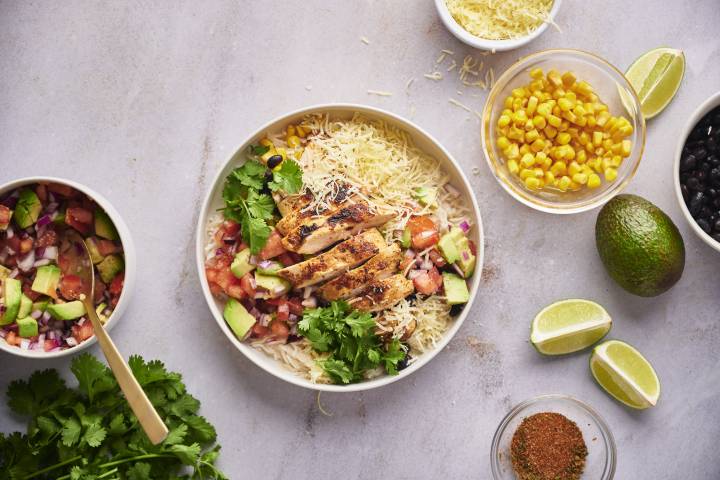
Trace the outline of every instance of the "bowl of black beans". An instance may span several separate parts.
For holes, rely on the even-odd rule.
[[[720,252],[720,91],[702,104],[693,114],[683,131],[676,155],[674,170],[675,186],[676,192],[682,211],[693,229],[705,242],[716,250]]]

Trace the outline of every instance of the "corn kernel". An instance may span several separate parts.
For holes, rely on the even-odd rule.
[[[571,72],[568,71],[563,74],[561,78],[562,80],[563,85],[567,88],[569,88],[575,83],[576,79],[575,75]]]
[[[546,171],[544,175],[544,180],[546,184],[553,184],[555,180],[555,178],[553,174],[549,171]]]
[[[568,170],[568,174],[572,177],[582,172],[582,169],[578,163],[573,161],[569,165]]]
[[[534,165],[535,163],[535,158],[532,154],[528,153],[527,153],[522,156],[521,160],[521,164],[525,167],[530,167]]]
[[[538,167],[537,167],[533,169],[534,176],[537,178],[543,178],[545,173],[543,169]]]
[[[562,84],[562,79],[560,73],[553,69],[548,72],[547,77],[548,82],[552,84],[552,85],[556,87],[560,87]]]
[[[571,179],[567,176],[562,176],[564,177],[561,177],[558,183],[558,188],[563,191],[565,191],[570,187],[571,183]]]
[[[529,144],[523,143],[519,150],[520,157],[526,154],[530,154],[531,152]]]
[[[291,125],[288,125],[286,131],[286,137],[288,137],[292,136],[296,134],[296,130],[295,126]]]
[[[566,163],[561,161],[557,161],[551,166],[550,171],[556,176],[561,176],[566,174],[567,172],[567,167]]]
[[[621,144],[621,156],[623,157],[627,157],[629,156],[631,152],[632,142],[629,140],[623,140]]]
[[[275,146],[274,145],[272,142],[272,141],[267,138],[262,138],[259,143],[264,146],[271,148]]]
[[[507,164],[508,168],[508,169],[512,174],[516,174],[519,172],[519,168],[518,164],[516,160],[509,160]]]
[[[546,127],[547,123],[545,118],[539,115],[536,115],[533,119],[533,125],[537,128],[542,130]]]
[[[277,154],[276,150],[274,147],[270,147],[268,151],[263,154],[262,154],[260,158],[265,162],[266,162],[270,159],[269,158]]]
[[[587,160],[587,152],[583,149],[581,149],[577,151],[575,159],[580,164],[584,164]]]
[[[284,161],[287,157],[287,153],[285,148],[279,147],[277,148],[276,149],[276,153],[280,155]]]
[[[513,98],[510,96],[508,96],[505,100],[503,106],[507,109],[511,109],[513,105]]]
[[[553,114],[551,114],[547,116],[547,120],[550,125],[551,126],[556,128],[560,127],[561,123],[561,118]]]
[[[525,134],[525,140],[528,142],[533,142],[539,138],[539,133],[536,129],[532,129]]]
[[[534,68],[529,72],[531,77],[534,79],[540,79],[544,76],[543,71],[541,68]]]
[[[566,145],[570,142],[571,138],[570,134],[566,132],[562,132],[557,135],[556,142],[561,145]]]
[[[553,127],[549,124],[543,131],[545,134],[547,138],[551,139],[555,138],[558,133],[557,129]]]
[[[504,150],[510,146],[510,142],[508,138],[504,136],[502,136],[497,139],[497,145],[500,150]]]
[[[603,138],[602,132],[598,131],[594,131],[593,134],[592,140],[595,147],[599,146],[602,144]]]
[[[524,110],[519,110],[514,113],[512,118],[513,122],[517,125],[523,125],[527,120],[528,119],[526,114]]]
[[[590,188],[598,188],[601,184],[601,180],[599,176],[595,173],[592,174],[588,176],[587,186]]]
[[[568,121],[564,120],[562,120],[560,126],[557,127],[559,131],[567,131],[570,127],[570,125]]]
[[[552,114],[552,106],[546,102],[539,105],[538,105],[537,109],[537,113],[544,117],[547,117]]]
[[[605,179],[610,182],[614,181],[617,177],[617,172],[615,169],[611,168],[607,168],[604,172]]]
[[[616,168],[621,166],[622,161],[622,157],[618,155],[616,155],[612,157],[610,162],[612,166]]]
[[[507,148],[504,152],[507,158],[511,159],[515,159],[519,157],[519,149],[518,145],[513,143]]]
[[[573,103],[569,100],[568,99],[563,97],[558,100],[558,104],[559,108],[563,111],[570,111],[573,107]]]
[[[586,117],[586,125],[591,128],[595,127],[597,125],[597,121],[595,116],[594,115],[590,115]]]
[[[528,169],[525,168],[521,169],[519,174],[520,178],[524,180],[531,177],[534,177],[534,173],[532,169]]]
[[[528,119],[523,126],[526,131],[530,131],[530,130],[534,129],[534,125],[531,119]]]
[[[575,91],[579,94],[587,96],[591,95],[593,92],[592,88],[588,83],[584,81],[579,81],[581,82],[578,82],[574,85],[575,89]]]
[[[294,148],[299,147],[301,143],[299,137],[295,135],[294,135],[287,137],[287,144],[290,148]]]
[[[525,179],[525,185],[529,188],[535,190],[540,188],[541,187],[541,183],[540,179],[533,177],[529,177]]]
[[[525,97],[525,90],[522,88],[516,88],[512,90],[512,96],[517,98],[521,98]]]
[[[579,173],[572,176],[572,181],[581,185],[587,184],[588,180],[588,175],[584,173]]]
[[[546,146],[546,142],[539,138],[532,143],[530,147],[532,151],[542,153],[542,151],[545,147]]]
[[[505,127],[510,124],[511,120],[509,116],[507,115],[501,115],[498,120],[498,127],[501,128]]]
[[[527,114],[532,116],[535,112],[538,105],[538,101],[537,97],[533,96],[531,96],[528,101],[527,108]]]
[[[296,134],[301,138],[305,138],[309,132],[309,129],[307,129],[301,125],[298,125],[296,128]]]

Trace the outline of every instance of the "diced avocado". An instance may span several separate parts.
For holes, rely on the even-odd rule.
[[[61,320],[74,320],[79,318],[86,314],[86,310],[83,303],[79,300],[75,300],[67,303],[52,304],[48,305],[47,310],[53,318]]]
[[[44,312],[47,308],[49,301],[48,299],[43,299],[45,300],[40,300],[33,303],[32,306],[32,311],[39,311]]]
[[[22,288],[20,280],[13,278],[5,278],[3,281],[3,303],[5,307],[5,311],[0,320],[0,325],[7,325],[12,323],[16,320],[20,307],[22,295]]]
[[[401,239],[401,246],[406,249],[410,248],[412,239],[412,235],[410,230],[407,226],[403,231]]]
[[[36,276],[31,287],[33,291],[55,298],[57,298],[56,290],[60,279],[61,272],[60,268],[55,265],[45,265],[47,266],[42,266],[37,269]]]
[[[421,205],[427,206],[431,206],[436,205],[437,195],[437,188],[431,187],[418,187],[413,190],[412,196],[419,201]]]
[[[468,302],[470,296],[465,279],[453,273],[443,272],[443,282],[447,304],[452,305],[463,304]]]
[[[449,232],[443,235],[440,239],[438,245],[440,252],[445,260],[449,263],[455,263],[459,258],[459,254],[455,240],[452,234]]]
[[[93,237],[88,237],[85,241],[93,264],[97,264],[101,262],[104,258],[100,252],[98,247],[97,240]]]
[[[476,258],[471,249],[469,244],[469,240],[461,229],[457,227],[453,227],[449,233],[454,240],[458,251],[459,257],[457,261],[458,266],[464,274],[465,278],[469,278],[473,274],[476,263]]]
[[[107,307],[107,303],[100,303],[96,308],[96,313],[101,322],[101,323],[105,324],[108,318],[104,313]]]
[[[21,296],[21,301],[19,310],[17,316],[18,319],[26,317],[32,312],[32,300],[23,294]]]
[[[32,190],[26,189],[20,190],[20,192],[13,217],[18,226],[23,229],[27,228],[36,222],[42,209],[42,205],[36,194]]]
[[[245,308],[241,303],[231,297],[227,302],[224,309],[224,318],[237,337],[241,340],[245,339],[256,322],[256,320]]]
[[[0,205],[0,211],[2,220],[0,220],[0,231],[6,231],[10,224],[12,220],[13,213],[15,213],[11,209],[4,205]]]
[[[17,320],[18,329],[18,333],[20,337],[26,338],[33,337],[38,335],[38,323],[34,318],[30,317],[25,317]]]
[[[124,262],[121,256],[116,254],[111,254],[104,258],[97,266],[98,271],[103,282],[106,283],[110,283],[115,276],[124,270]]]
[[[277,276],[271,275],[267,275],[256,272],[255,274],[255,278],[257,286],[266,289],[269,293],[268,298],[273,298],[281,296],[288,292],[291,288],[291,284],[286,280]]]
[[[270,275],[277,276],[277,272],[283,268],[283,265],[278,262],[270,261],[265,268],[258,265],[257,272],[264,275]]]
[[[10,274],[11,270],[1,265],[0,266],[0,280],[4,279],[5,278]]]
[[[119,240],[119,236],[116,228],[107,213],[100,209],[96,209],[94,213],[94,217],[95,231],[96,235],[109,240]]]
[[[250,264],[249,261],[251,254],[250,249],[246,248],[236,254],[231,265],[231,271],[235,277],[240,278],[249,272],[255,269],[255,265]]]

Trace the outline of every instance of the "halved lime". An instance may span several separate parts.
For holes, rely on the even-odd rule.
[[[684,53],[680,50],[668,48],[658,48],[647,52],[641,56],[630,66],[625,75],[628,80],[635,90],[641,104],[641,111],[646,120],[657,115],[668,105],[675,95],[683,79],[685,68],[685,60]]]
[[[598,345],[593,351],[590,361],[591,372],[596,380],[605,391],[623,404],[636,409],[644,409],[656,405],[660,394],[660,384],[657,375],[649,362],[634,348],[626,343],[615,340],[611,340]]]
[[[612,321],[606,310],[598,304],[589,300],[577,299],[570,299],[554,303],[546,307],[536,315],[532,323],[530,340],[539,352],[548,355],[557,355],[571,353],[588,347],[597,342],[607,334],[611,327]]]

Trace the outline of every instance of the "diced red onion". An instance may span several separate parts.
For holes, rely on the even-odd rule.
[[[260,268],[263,269],[267,269],[271,267],[272,266],[272,262],[269,260],[262,260],[256,265]]]
[[[462,253],[463,259],[464,261],[468,261],[470,259],[469,254],[465,249]]]
[[[36,223],[36,227],[44,227],[51,223],[52,220],[48,214],[42,216],[38,219]]]
[[[426,260],[422,262],[419,267],[422,270],[428,270],[432,269],[433,265],[433,262],[429,260]]]
[[[264,314],[260,317],[259,322],[261,326],[268,326],[272,317],[268,314]]]
[[[51,260],[56,260],[58,257],[58,247],[56,246],[48,246],[47,248],[46,246],[42,256],[43,258]]]
[[[255,255],[251,255],[248,260],[248,263],[251,265],[257,265],[258,259],[259,258]]]
[[[57,209],[59,205],[57,202],[50,202],[46,207],[46,211],[49,213],[54,213]]]
[[[436,234],[437,232],[434,230],[424,230],[418,234],[418,237],[421,239],[425,239],[430,237]]]
[[[36,268],[43,266],[48,265],[52,262],[51,261],[50,259],[41,259],[34,262],[33,267]]]
[[[0,329],[0,338],[5,338],[8,332],[4,329]]]
[[[257,287],[257,282],[253,274],[250,278],[250,282],[252,289],[256,289]]]
[[[467,233],[470,229],[470,224],[465,220],[464,220],[459,224],[459,227],[463,232]]]
[[[267,293],[266,291],[262,290],[257,290],[254,296],[255,299],[261,299],[265,297]]]
[[[85,317],[81,317],[77,322],[77,323],[78,326],[82,326],[85,322],[86,321]]]
[[[6,230],[6,238],[8,238],[9,239],[14,237],[14,230],[12,226],[8,226]]]
[[[261,318],[262,314],[257,308],[252,308],[249,313],[256,319],[258,320]]]
[[[43,344],[45,340],[46,335],[43,333],[41,333],[38,337],[38,342],[39,344]]]
[[[52,331],[52,330],[47,333],[47,338],[51,340],[54,340],[56,336],[55,331]]]
[[[4,264],[6,262],[8,254],[8,251],[7,246],[0,251],[0,264]]]
[[[34,319],[36,320],[40,318],[42,315],[42,311],[38,310],[33,310],[35,311],[32,311],[30,316]]]
[[[455,271],[462,277],[464,277],[464,273],[459,267],[457,264],[453,263],[452,266]]]
[[[56,202],[56,198],[54,194],[52,192],[48,192],[48,200],[52,203]]]
[[[410,270],[408,273],[408,279],[413,280],[421,275],[425,273],[425,272],[426,271],[414,269],[416,270]]]
[[[65,340],[65,341],[68,345],[72,347],[77,345],[78,344],[77,340],[73,337],[72,336],[68,336]]]
[[[17,265],[20,270],[24,272],[27,272],[32,269],[35,261],[35,254],[34,250],[29,251],[23,258],[19,260]]]
[[[286,290],[284,286],[277,286],[273,291],[274,294],[279,295],[283,294]]]
[[[18,268],[14,268],[8,276],[10,278],[16,278],[19,273]]]
[[[298,318],[299,318],[298,316],[294,314],[290,314],[288,318],[288,321],[291,322],[297,322]]]
[[[405,253],[405,257],[410,258],[411,258],[415,257],[416,253],[414,250],[410,249],[407,249]]]
[[[308,286],[307,288],[306,286],[303,292],[303,297],[304,299],[308,299],[312,294],[314,290],[315,289],[311,286]]]
[[[44,235],[45,231],[47,230],[47,226],[43,226],[41,227],[37,227],[36,231],[36,235],[38,238]]]
[[[221,248],[217,248],[219,249],[216,249],[215,253],[216,257],[218,255],[222,255],[224,252],[225,251]]]
[[[22,338],[20,344],[20,348],[23,350],[28,350],[31,342],[30,341],[29,339]]]
[[[49,312],[45,311],[42,315],[42,319],[47,322],[48,321],[50,320],[51,316]]]
[[[313,296],[306,298],[302,303],[301,303],[303,307],[308,308],[316,308],[317,306],[317,298]]]

